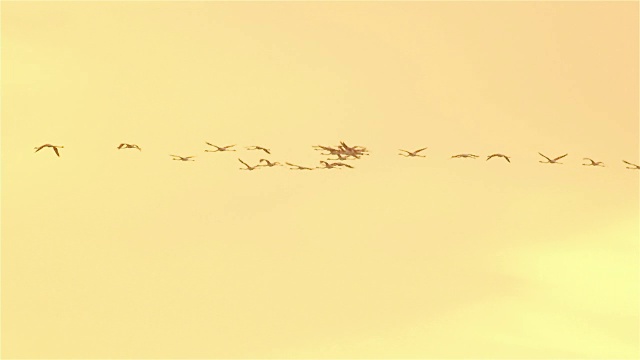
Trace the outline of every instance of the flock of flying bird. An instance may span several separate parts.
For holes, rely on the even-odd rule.
[[[363,156],[369,156],[368,150],[362,146],[349,146],[343,140],[337,147],[317,145],[312,147],[316,150],[325,151],[327,152],[320,155],[329,156],[335,156],[335,158],[326,159],[332,161],[338,160],[342,161],[359,159]],[[320,167],[307,167],[285,162],[292,170],[312,170],[316,169],[353,168],[351,165],[341,162],[331,162],[320,160]],[[256,165],[251,166],[238,157],[239,162],[246,166],[239,169],[251,171],[263,167],[284,166],[283,164],[262,158]],[[235,151],[235,145],[219,146],[206,142],[205,143],[213,148],[204,149],[205,152],[228,152]],[[406,157],[425,157],[421,152],[427,149],[427,147],[412,151],[400,149],[399,155]],[[542,153],[538,153],[547,160],[538,162],[542,163],[557,164],[563,164],[557,161],[569,155],[566,154],[553,158],[548,157]],[[56,155],[60,156],[59,149],[65,147],[49,144],[45,144],[35,148],[35,153],[46,147],[52,148]],[[142,151],[141,147],[135,144],[121,143],[117,148],[118,150],[125,149],[135,149]],[[586,166],[597,166],[604,167],[604,163],[588,158],[582,158],[588,162],[581,165]],[[270,155],[272,150],[261,146],[248,146],[246,150],[255,150],[262,151]],[[174,160],[183,161],[195,161],[193,156],[186,156],[170,155]],[[510,157],[505,155],[496,153],[487,156],[487,161],[493,158],[502,158],[510,163]],[[451,158],[466,158],[475,159],[480,156],[472,154],[459,154],[451,156]],[[640,170],[640,166],[629,162],[623,159],[622,162],[628,165],[626,169]]]

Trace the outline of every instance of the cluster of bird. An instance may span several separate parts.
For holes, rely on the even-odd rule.
[[[312,147],[317,150],[326,152],[320,155],[329,156],[335,156],[335,158],[326,158],[330,161],[339,161],[359,159],[370,154],[364,146],[349,146],[342,140],[338,146],[328,146],[316,145]],[[340,162],[330,162],[322,160],[319,167],[307,167],[285,162],[292,170],[305,170],[343,168],[341,167],[353,168],[353,166]],[[246,166],[239,169],[249,171],[258,169],[262,167],[285,166],[278,162],[272,162],[267,159],[260,159],[256,165],[251,166],[238,157],[239,162]],[[206,142],[205,143],[212,147],[204,150],[206,152],[224,152],[237,151],[233,148],[237,145],[219,146]],[[428,148],[427,147],[411,151],[400,149],[399,155],[406,157],[426,157],[420,153]],[[566,154],[553,158],[548,157],[541,153],[537,153],[547,160],[538,162],[542,163],[557,164],[563,164],[557,161],[569,155]],[[65,147],[48,144],[45,144],[35,148],[35,153],[46,147],[52,148],[56,155],[60,156],[59,149]],[[586,166],[597,166],[604,167],[604,163],[588,158],[582,158],[588,162],[581,165]],[[138,145],[134,144],[121,143],[116,149],[133,149],[142,150]],[[261,146],[248,146],[246,150],[255,150],[262,151],[270,155],[272,150]],[[193,156],[188,156],[170,155],[174,160],[183,161],[195,161]],[[510,157],[505,155],[496,153],[487,156],[487,161],[493,158],[502,158],[511,163]],[[476,159],[480,156],[473,154],[459,154],[451,156],[451,158],[463,158]],[[623,159],[622,162],[630,166],[625,167],[628,169],[640,170],[640,166],[629,162]]]

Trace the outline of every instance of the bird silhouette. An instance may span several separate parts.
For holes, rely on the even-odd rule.
[[[263,162],[267,165],[256,165],[259,166],[263,166],[270,167],[277,166],[281,166],[283,165],[278,162],[271,162],[267,159],[261,159],[260,158],[259,163],[263,163]]]
[[[51,147],[57,156],[60,157],[60,154],[58,150],[60,148],[64,148],[64,146],[57,146],[49,144],[45,144],[38,147],[34,147],[35,151],[36,152],[37,152],[46,147]]]
[[[286,162],[286,164],[292,167],[291,170],[313,170],[313,168],[306,167],[290,163]]]
[[[117,148],[117,149],[121,149],[126,148],[124,149],[134,148],[139,150],[140,152],[141,150],[141,149],[138,145],[134,144],[121,143]]]
[[[259,165],[253,166],[251,166],[246,163],[239,158],[238,159],[239,161],[247,167],[245,168],[240,168],[240,170],[250,170],[248,171],[254,170],[259,167]]]
[[[176,155],[169,155],[173,157],[175,157],[171,160],[186,161],[196,161],[191,158],[196,157],[194,156],[190,156],[184,157]]]
[[[507,156],[502,154],[491,154],[493,155],[489,155],[486,160],[487,161],[494,157],[501,157],[505,159],[506,161],[510,162],[510,157]]]
[[[626,167],[627,169],[631,169],[640,170],[640,166],[635,164],[633,164],[624,160],[621,160],[625,163],[632,166],[633,167]]]
[[[271,154],[270,149],[265,148],[260,146],[249,146],[251,147],[246,147],[247,150],[261,150],[267,153],[267,154]]]
[[[478,156],[473,154],[459,154],[451,157],[452,158],[470,158],[474,159],[479,157]]]
[[[603,162],[597,162],[589,158],[583,158],[583,160],[587,160],[591,162],[587,164],[583,164],[581,165],[588,166],[599,166],[604,167],[604,166]]]
[[[552,159],[546,156],[539,152],[537,153],[547,159],[547,161],[539,161],[540,163],[559,164],[563,164],[558,162],[557,161],[563,158],[569,154],[565,154],[556,158]]]
[[[425,147],[414,151],[413,152],[411,151],[400,149],[398,150],[405,152],[406,154],[399,153],[399,155],[406,157],[426,157],[422,155],[417,154],[420,152],[427,149],[429,147]]]
[[[207,142],[204,142],[208,145],[215,147],[217,149],[209,150],[205,150],[205,152],[214,152],[233,151],[237,151],[229,148],[236,146],[234,145],[236,144],[221,147]]]

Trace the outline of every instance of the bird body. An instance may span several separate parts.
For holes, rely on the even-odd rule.
[[[231,149],[230,148],[234,146],[235,146],[235,144],[221,147],[207,142],[204,142],[208,145],[215,147],[217,149],[209,150],[205,150],[205,152],[216,152],[231,151],[235,151],[237,150]]]
[[[588,166],[599,166],[604,167],[604,166],[603,162],[597,162],[589,158],[583,158],[583,160],[587,160],[591,162],[587,164],[583,164],[581,165]]]
[[[196,161],[191,158],[196,157],[194,156],[190,156],[184,157],[176,155],[169,155],[173,157],[175,157],[171,160],[186,161]]]
[[[286,162],[287,165],[292,166],[291,170],[313,170],[313,168],[306,167],[290,163]]]
[[[451,157],[452,158],[470,158],[474,159],[479,157],[478,156],[473,154],[459,154]]]
[[[494,157],[501,157],[505,159],[506,161],[510,162],[510,157],[507,156],[502,154],[491,154],[493,155],[489,155],[486,160],[488,161],[489,160]]]
[[[417,154],[420,152],[427,149],[427,147],[426,147],[413,151],[414,152],[410,151],[401,149],[398,150],[405,152],[406,154],[399,153],[399,155],[407,157],[426,157],[422,155]]]
[[[259,167],[259,165],[253,166],[251,166],[246,163],[239,158],[238,159],[242,164],[246,166],[246,168],[240,168],[240,170],[250,170],[248,171],[254,170]]]
[[[563,164],[558,162],[558,161],[568,155],[569,154],[565,154],[556,158],[552,159],[546,156],[539,152],[539,155],[543,156],[548,161],[539,161],[540,163],[559,164]]]
[[[263,163],[263,162],[267,165],[256,165],[259,166],[264,166],[268,167],[279,166],[283,166],[278,162],[271,162],[267,159],[261,159],[260,158],[259,163]]]
[[[141,151],[141,149],[138,145],[134,144],[121,143],[117,148],[117,149],[121,149],[123,148],[127,149],[132,148],[139,149],[137,150]]]
[[[339,162],[329,163],[326,161],[320,161],[320,163],[324,165],[324,167],[320,167],[318,168],[325,169],[331,169],[337,167],[344,167],[353,168],[353,166]]]
[[[270,149],[265,148],[260,146],[249,146],[251,147],[246,147],[247,150],[261,150],[267,153],[267,154],[271,154]]]
[[[60,148],[64,148],[64,146],[57,146],[49,144],[45,144],[38,147],[34,147],[35,151],[36,152],[37,152],[46,147],[51,147],[57,156],[60,157],[60,155],[58,149]]]

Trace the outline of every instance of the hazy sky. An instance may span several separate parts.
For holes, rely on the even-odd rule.
[[[639,10],[637,2],[452,2],[265,2],[2,2],[2,358],[577,358],[635,358],[639,357],[639,171],[625,169],[622,159],[639,163]],[[243,150],[244,146],[261,145],[272,148],[271,160],[315,166],[322,158],[310,145],[334,145],[341,141],[370,148],[371,156],[354,162],[354,170],[290,171],[283,167],[239,172],[239,157],[252,164],[265,154]],[[220,145],[237,144],[238,152],[205,153],[205,141]],[[427,146],[426,158],[398,157],[398,148],[414,149]],[[553,157],[568,153],[563,165],[540,164],[538,151]],[[59,159],[49,148],[34,154],[34,147],[46,143],[64,146]],[[605,162],[606,168],[581,166],[583,156]],[[469,152],[481,155],[480,160],[450,159],[450,155]],[[501,159],[483,160],[495,151],[513,156],[511,165]],[[171,161],[169,154],[196,155],[195,162]],[[139,144],[144,151],[115,149],[122,141]]]

